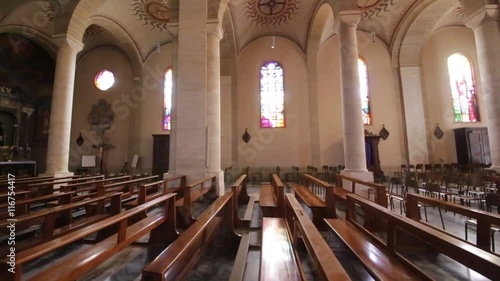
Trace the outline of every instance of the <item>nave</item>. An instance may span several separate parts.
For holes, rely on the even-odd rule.
[[[141,272],[153,259],[159,255],[163,248],[141,244],[149,239],[149,235],[146,235],[135,242],[77,280],[141,280]],[[225,231],[216,232],[215,237],[197,263],[187,275],[187,280],[230,280],[234,270],[234,266],[238,245],[229,243],[224,238]],[[243,271],[243,280],[259,280],[259,269],[261,265],[262,225],[262,212],[259,202],[261,185],[247,185],[247,191],[251,196],[247,204],[241,204],[238,209],[238,215],[245,220],[251,219],[248,252],[246,256],[246,265]],[[433,279],[438,280],[488,280],[488,279],[442,255],[429,252],[421,255],[411,254],[407,256]],[[357,259],[333,233],[320,229],[321,236],[327,241],[338,259],[352,280],[373,280]],[[83,243],[79,242],[57,250],[52,254],[39,259],[27,265],[24,269],[23,280],[29,280],[59,261],[63,261],[66,254],[73,253],[87,249],[92,245],[88,241]],[[460,215],[442,211],[443,219],[447,231],[464,238],[464,231],[463,224],[466,218]],[[300,259],[304,276],[309,280],[322,280],[315,277],[313,261],[302,246],[295,249]],[[202,200],[192,203],[192,216],[198,218],[216,198],[206,193]],[[429,223],[437,228],[441,226],[439,211],[434,208],[427,208]],[[346,205],[338,200],[336,207],[338,217],[346,218]],[[476,236],[474,231],[469,231],[469,241],[475,241]],[[162,211],[157,208],[149,212],[149,218]],[[312,216],[306,204],[302,204],[305,212]],[[394,212],[399,213],[398,204],[396,204]],[[498,250],[498,242],[494,241]],[[279,258],[279,254],[271,258]],[[230,192],[229,185],[226,190]],[[286,190],[292,192],[292,188]]]

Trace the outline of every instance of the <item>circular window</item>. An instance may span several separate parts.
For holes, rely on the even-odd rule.
[[[115,81],[114,74],[110,71],[106,69],[99,71],[96,75],[94,81],[95,87],[102,91],[105,91],[109,89],[113,86]]]

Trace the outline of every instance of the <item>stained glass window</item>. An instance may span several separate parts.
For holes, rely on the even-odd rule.
[[[369,101],[369,93],[368,78],[367,65],[364,59],[360,58],[358,58],[358,67],[360,87],[360,92],[362,107],[362,111],[363,121],[365,125],[370,125],[372,120],[371,115]]]
[[[455,120],[455,122],[475,122],[480,121],[478,102],[477,103],[476,85],[474,79],[472,64],[468,58],[461,54],[457,53],[452,55],[448,59],[448,68],[450,79],[450,86],[452,95]]]
[[[105,91],[109,89],[114,85],[115,79],[113,72],[110,71],[106,69],[103,69],[96,74],[94,80],[95,87],[102,91]]]
[[[267,62],[261,67],[260,74],[261,107],[261,128],[281,128],[285,127],[284,104],[284,90],[283,69],[279,63],[275,62]]]
[[[173,83],[172,78],[172,69],[168,68],[165,73],[164,82],[164,95],[163,116],[163,130],[168,132],[171,128],[171,119],[172,101],[171,103],[172,95],[172,87]]]

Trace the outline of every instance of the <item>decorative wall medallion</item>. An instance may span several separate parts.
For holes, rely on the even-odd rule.
[[[444,133],[439,126],[439,124],[437,124],[435,129],[433,133],[435,137],[439,140],[444,136]]]
[[[270,26],[278,26],[283,24],[292,19],[298,13],[299,5],[299,0],[247,0],[245,7],[245,12],[249,17],[253,24],[267,27]]]
[[[98,135],[102,136],[106,130],[110,129],[112,125],[114,120],[115,114],[112,109],[111,104],[104,99],[100,99],[96,104],[92,105],[92,109],[88,116],[88,121],[90,125],[92,130],[96,132]]]
[[[92,24],[85,30],[84,37],[89,38],[94,38],[99,37],[104,31],[104,27],[103,29],[100,25]]]
[[[131,3],[133,13],[132,15],[136,16],[139,20],[144,22],[144,25],[150,25],[152,29],[158,29],[161,31],[167,28],[167,24],[170,19],[170,9],[167,3],[157,0],[133,0],[132,5]]]
[[[245,143],[248,143],[250,141],[251,137],[247,130],[248,129],[245,129],[245,133],[243,134],[242,138]]]
[[[84,138],[83,138],[81,133],[80,133],[78,138],[77,138],[76,142],[78,146],[82,146],[84,142]]]
[[[390,134],[388,130],[386,129],[384,125],[383,126],[383,127],[379,133],[379,136],[384,140],[386,140]]]

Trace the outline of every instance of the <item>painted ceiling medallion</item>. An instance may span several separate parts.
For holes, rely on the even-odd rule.
[[[155,19],[159,21],[166,22],[168,22],[170,18],[169,15],[169,8],[163,3],[152,1],[150,2],[146,2],[144,9],[148,15]]]
[[[163,1],[159,0],[133,0],[131,6],[132,6],[133,16],[136,16],[139,21],[143,21],[145,25],[151,26],[151,29],[158,29],[161,31],[167,28],[167,24],[170,19],[170,9],[167,3]]]
[[[388,12],[391,6],[397,5],[396,4],[395,0],[358,0],[358,6],[364,10],[363,17],[368,17],[366,18],[371,19],[374,15],[379,16],[381,12]],[[365,2],[368,3],[363,6],[359,5],[363,3]],[[369,3],[373,3],[370,6]]]
[[[375,6],[381,2],[381,0],[358,0],[358,7],[362,9],[369,9]]]
[[[296,15],[298,14],[299,4],[299,0],[247,0],[245,7],[245,12],[248,16],[253,24],[267,27],[270,26],[278,26],[283,24],[292,19]]]

